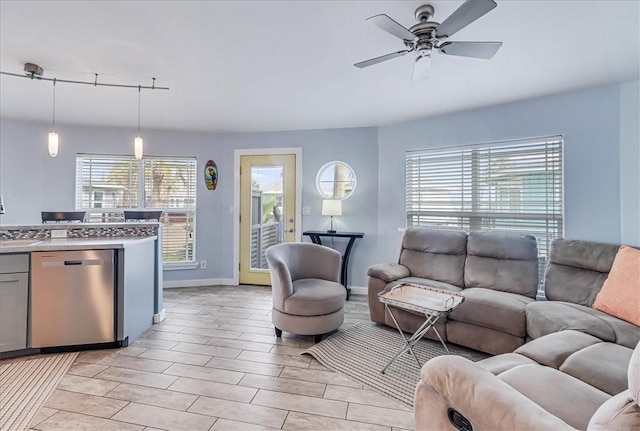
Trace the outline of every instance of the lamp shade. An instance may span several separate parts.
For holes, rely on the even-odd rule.
[[[322,211],[322,216],[342,216],[342,200],[323,200]]]
[[[143,138],[139,135],[135,137],[134,142],[134,151],[135,159],[137,160],[141,160],[143,156]]]
[[[58,153],[58,143],[59,145],[58,134],[54,131],[48,133],[48,147],[49,155],[52,157],[56,157]]]

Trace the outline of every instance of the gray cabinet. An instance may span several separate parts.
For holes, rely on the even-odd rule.
[[[0,259],[0,353],[23,349],[27,349],[28,294],[29,271],[29,254],[1,254]]]

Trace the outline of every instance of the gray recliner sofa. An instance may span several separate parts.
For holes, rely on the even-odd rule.
[[[640,343],[634,350],[620,345],[606,342],[587,334],[571,330],[546,335],[522,346],[513,353],[499,355],[475,363],[458,356],[441,356],[428,361],[422,368],[414,399],[415,430],[451,430],[461,429],[451,423],[466,423],[474,430],[601,430],[640,430]]]
[[[404,236],[398,262],[378,264],[369,268],[368,297],[372,321],[394,326],[377,297],[378,293],[404,282],[430,286],[454,292],[461,292],[465,297],[465,302],[445,319],[441,319],[436,327],[443,338],[458,344],[495,354],[512,351],[526,342],[526,306],[535,300],[538,283],[537,243],[533,236],[490,232],[471,232],[424,229],[407,229]],[[424,320],[420,314],[400,311],[395,315],[402,329],[413,333]],[[432,337],[433,333],[429,332],[426,337]]]
[[[585,241],[558,239],[553,242],[545,275],[546,301],[536,301],[538,278],[537,246],[535,238],[529,235],[519,235],[489,232],[466,232],[429,229],[408,229],[404,236],[398,263],[377,264],[369,268],[368,296],[371,320],[394,326],[383,305],[378,301],[377,294],[404,281],[462,293],[466,301],[445,319],[438,321],[437,330],[446,340],[492,354],[510,353],[526,342],[554,332],[571,329],[586,333],[605,341],[633,348],[640,340],[640,327],[597,310],[590,308],[610,271],[619,246]],[[402,329],[414,333],[423,320],[421,315],[399,310],[396,316]],[[430,332],[427,337],[435,336]]]
[[[620,246],[586,241],[559,239],[553,242],[550,252],[549,261],[545,273],[545,293],[547,301],[539,301],[526,305],[527,335],[532,339],[563,330],[573,329],[592,335],[602,340],[633,348],[640,340],[640,328],[628,322],[591,308],[610,271]]]

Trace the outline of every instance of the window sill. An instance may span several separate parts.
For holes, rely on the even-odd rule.
[[[163,263],[163,270],[167,271],[178,270],[185,270],[194,269],[198,268],[199,264],[198,262],[184,262],[180,263]]]

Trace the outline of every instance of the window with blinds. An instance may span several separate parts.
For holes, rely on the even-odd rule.
[[[186,263],[195,261],[194,251],[196,200],[196,158],[145,158],[139,161],[132,157],[92,155],[78,155],[76,159],[76,209],[87,210],[87,222],[109,222],[124,221],[123,210],[147,209],[162,210],[163,240],[163,262],[168,263]]]
[[[563,207],[562,136],[528,140],[485,144],[472,146],[409,152],[406,157],[406,199],[407,227],[431,227],[472,231],[501,231],[531,234],[537,238],[538,243],[541,274],[544,269],[548,250],[552,240],[563,236]]]

